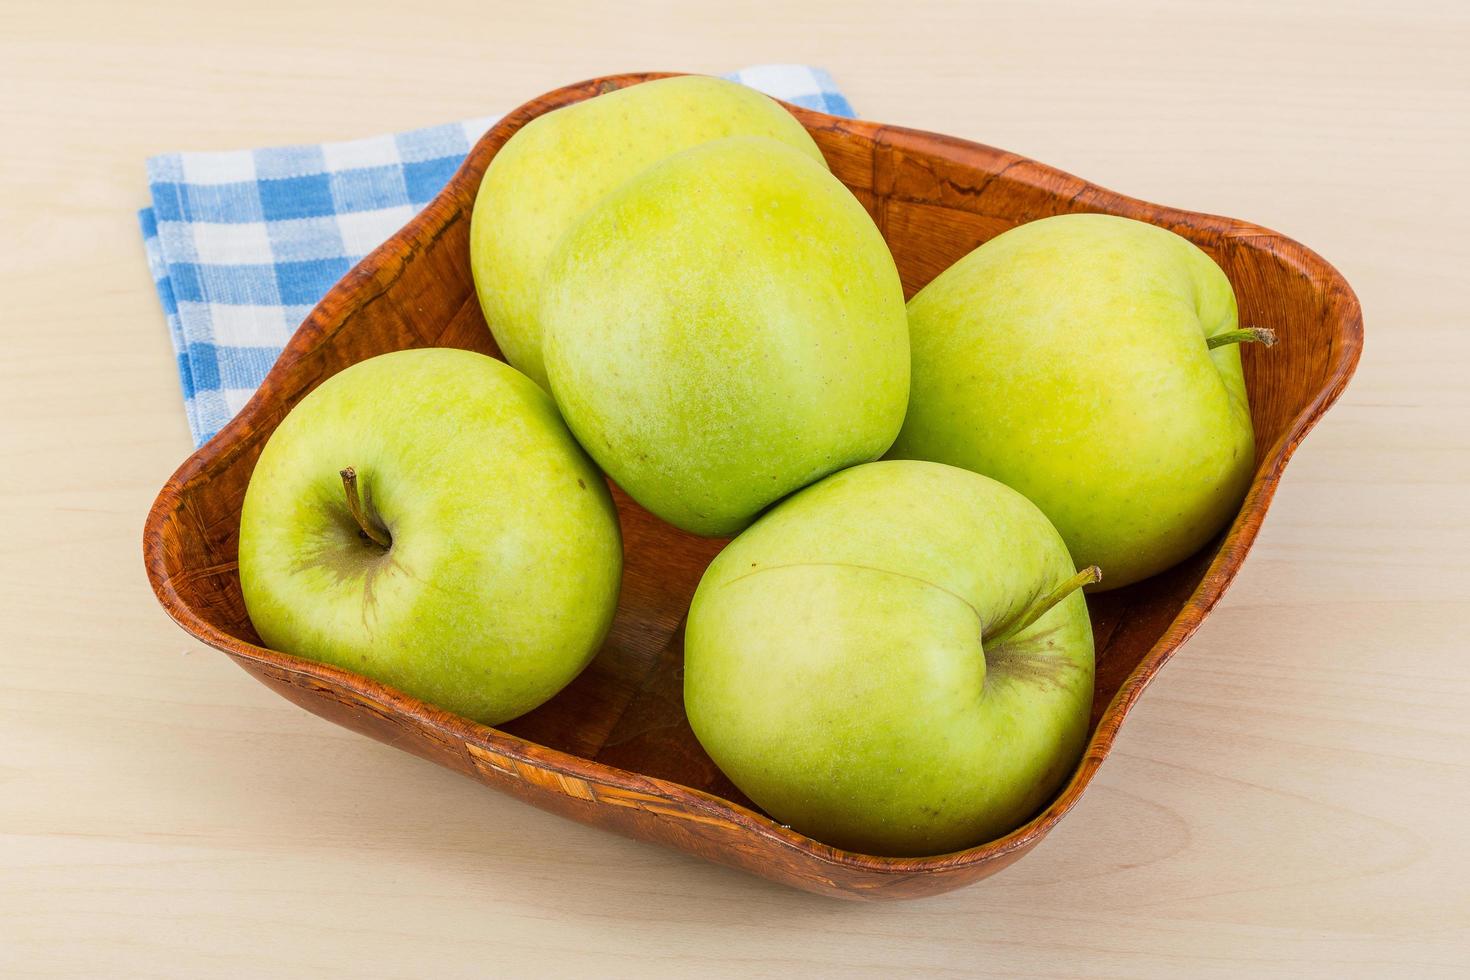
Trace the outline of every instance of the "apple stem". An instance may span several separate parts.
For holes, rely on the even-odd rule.
[[[341,470],[340,473],[349,512],[358,525],[362,535],[385,550],[391,547],[391,538],[384,529],[380,528],[377,522],[369,519],[364,508],[357,484],[357,475],[354,468],[350,466]]]
[[[1257,327],[1252,327],[1227,332],[1207,338],[1207,347],[1211,350],[1226,345],[1240,343],[1259,343],[1267,347],[1274,346],[1278,339],[1276,333],[1269,328]]]
[[[1102,575],[1101,569],[1095,564],[1083,569],[1060,584],[1048,594],[1026,609],[1013,622],[1001,624],[998,636],[988,639],[981,639],[988,646],[995,646],[1003,643],[1033,624],[1070,594],[1082,587],[1101,581]]]

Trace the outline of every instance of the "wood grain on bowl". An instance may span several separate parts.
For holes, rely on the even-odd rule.
[[[1033,847],[1081,797],[1142,689],[1217,603],[1251,547],[1288,458],[1349,381],[1362,347],[1361,312],[1350,287],[1330,265],[1295,241],[1246,222],[1166,208],[1119,195],[1026,158],[962,140],[790,108],[812,133],[834,171],[871,212],[892,250],[909,296],[973,247],[1020,223],[1067,212],[1104,212],[1150,221],[1191,239],[1218,260],[1235,286],[1243,323],[1274,327],[1281,342],[1269,352],[1248,344],[1243,353],[1257,440],[1256,475],[1240,513],[1225,533],[1196,557],[1151,580],[1090,598],[1099,666],[1090,740],[1083,758],[1062,792],[1027,824],[998,840],[939,857],[893,858],[840,851],[783,828],[759,812],[725,779],[697,744],[683,715],[680,672],[682,620],[702,570],[723,543],[686,534],[661,523],[615,490],[625,538],[626,566],[618,614],[606,644],[590,667],[557,698],[497,730],[477,725],[360,676],[262,647],[244,611],[236,570],[238,520],[243,495],[259,451],[282,417],[321,381],[350,364],[380,353],[417,346],[457,346],[499,356],[479,311],[468,263],[468,222],[478,182],[495,153],[519,127],[547,110],[664,75],[629,73],[568,86],[527,103],[487,132],[444,191],[400,232],[353,269],[310,313],[251,402],[216,438],[188,458],[160,492],[145,525],[146,571],[163,607],[186,631],[224,652],[265,684],[314,713],[470,776],[551,811],[815,892],[854,898],[904,898],[942,892],[993,874]]]

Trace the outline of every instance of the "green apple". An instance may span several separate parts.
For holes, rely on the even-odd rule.
[[[498,152],[484,176],[474,206],[471,225],[471,267],[485,318],[508,361],[546,388],[540,325],[537,318],[543,271],[556,243],[584,212],[607,193],[657,160],[701,143],[733,135],[761,135],[782,141],[825,167],[820,151],[800,123],[775,101],[743,85],[711,77],[685,76],[643,83],[547,113],[524,126]]]
[[[909,353],[901,284],[892,257],[871,219],[853,195],[822,166],[776,140],[734,136],[684,151],[654,165],[603,199],[564,239],[548,266],[541,312],[548,374],[557,403],[582,445],[620,485],[644,507],[682,529],[708,535],[731,535],[774,501],[836,469],[877,458],[889,447],[901,423],[908,395]]]
[[[1237,330],[1237,306],[1230,283],[1220,268],[1198,247],[1164,228],[1113,216],[1080,213],[1038,220],[1000,234],[947,269],[908,303],[914,373],[906,423],[889,455],[951,463],[998,479],[1029,497],[1056,524],[1078,565],[1100,565],[1108,588],[1126,585],[1165,569],[1199,549],[1234,516],[1249,484],[1254,464],[1253,432],[1238,347],[1239,340],[1275,340],[1269,331]]]
[[[614,614],[621,576],[621,539],[615,508],[600,473],[575,443],[548,396],[531,381],[500,361],[464,350],[422,349],[387,354],[353,365],[323,383],[298,404],[272,434],[254,470],[243,504],[239,545],[239,574],[247,613],[263,641],[277,649],[358,672],[476,721],[493,725],[522,714],[550,698],[582,670],[600,646]]]
[[[1032,503],[996,481],[951,466],[917,461],[883,461],[842,471],[782,502],[727,546],[705,572],[692,602],[685,637],[685,706],[699,742],[731,780],[772,817],[826,843],[866,853],[909,855],[945,853],[1001,836],[1026,821],[1053,796],[1072,771],[1087,735],[1094,674],[1092,633],[1080,585],[1095,579],[1096,568],[1077,573],[1057,532]]]

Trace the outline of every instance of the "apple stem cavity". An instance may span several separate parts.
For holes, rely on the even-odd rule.
[[[1211,350],[1231,344],[1242,343],[1259,343],[1267,347],[1274,346],[1277,342],[1278,338],[1275,332],[1269,328],[1257,327],[1252,327],[1223,333],[1207,338],[1207,348]]]
[[[1095,564],[1083,569],[1060,584],[1049,593],[1024,610],[1011,622],[1002,624],[996,636],[982,639],[984,645],[994,647],[1006,642],[1030,626],[1077,589],[1100,582],[1102,577],[1101,569]]]
[[[349,466],[339,471],[349,512],[357,524],[363,537],[370,540],[385,550],[391,547],[391,536],[374,521],[369,518],[364,507],[357,483],[357,475],[354,467]]]

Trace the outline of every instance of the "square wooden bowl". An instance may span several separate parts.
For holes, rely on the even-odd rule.
[[[548,810],[819,893],[852,898],[903,898],[942,892],[993,874],[1030,850],[1076,802],[1108,752],[1124,718],[1149,681],[1202,622],[1246,558],[1291,452],[1342,391],[1358,362],[1362,341],[1361,311],[1351,288],[1327,262],[1290,239],[1246,222],[1165,208],[1122,196],[1023,157],[961,140],[788,107],[812,133],[834,172],[868,209],[890,245],[909,295],[975,246],[1019,223],[1066,212],[1106,212],[1169,227],[1204,248],[1225,269],[1237,293],[1242,323],[1274,326],[1281,342],[1269,353],[1247,344],[1243,350],[1258,448],[1255,477],[1238,517],[1219,540],[1171,571],[1128,588],[1090,597],[1098,665],[1090,742],[1069,783],[1041,813],[1006,837],[941,857],[893,858],[835,850],[766,818],[724,778],[694,739],[681,707],[682,624],[694,587],[722,542],[685,535],[651,516],[615,489],[626,547],[626,568],[617,617],[605,647],[581,677],[543,707],[498,729],[487,728],[358,675],[263,647],[248,620],[237,577],[237,535],[242,498],[260,449],[283,416],[322,380],[358,361],[387,351],[424,346],[455,346],[499,356],[476,301],[468,259],[469,216],[481,176],[499,148],[525,123],[549,110],[663,75],[646,73],[604,77],[560,89],[523,105],[485,134],[438,198],[334,287],[299,328],[254,398],[218,436],[187,459],[163,488],[148,516],[143,541],[147,574],[163,607],[187,632],[225,653],[267,686],[314,713],[445,766]]]

